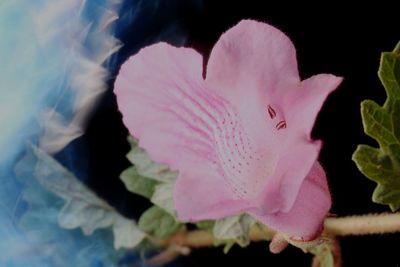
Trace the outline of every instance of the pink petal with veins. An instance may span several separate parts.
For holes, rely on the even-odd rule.
[[[293,205],[290,210],[286,212],[280,211],[271,214],[255,212],[250,214],[272,228],[297,238],[306,241],[312,240],[319,235],[323,228],[323,221],[331,206],[331,200],[324,170],[322,168],[318,162],[316,161],[310,171],[301,185],[300,190]]]

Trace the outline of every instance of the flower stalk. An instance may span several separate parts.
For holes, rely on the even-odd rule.
[[[400,213],[384,213],[380,214],[376,214],[360,215],[344,217],[330,217],[325,220],[325,228],[324,233],[329,236],[333,236],[337,237],[341,236],[364,235],[383,234],[400,232]],[[177,245],[184,247],[199,248],[204,247],[213,246],[214,242],[212,233],[204,230],[193,230],[195,231],[181,232],[175,235],[161,244],[162,246]],[[254,226],[250,232],[250,239],[255,242],[270,239],[276,232],[265,226]]]
[[[325,221],[325,231],[329,234],[335,236],[341,236],[364,235],[383,234],[400,232],[400,213],[383,213],[379,214],[372,214],[352,216],[337,218],[327,218]]]

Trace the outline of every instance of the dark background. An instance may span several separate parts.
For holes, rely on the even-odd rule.
[[[347,5],[332,4],[296,7],[289,3],[280,8],[254,1],[186,1],[160,1],[138,1],[134,4],[126,3],[119,22],[131,26],[115,30],[117,36],[125,45],[113,59],[110,68],[114,78],[121,63],[141,47],[159,41],[167,41],[176,45],[185,45],[196,49],[207,57],[212,47],[222,33],[243,19],[248,18],[270,23],[287,34],[296,46],[301,78],[304,79],[317,73],[331,73],[345,78],[341,87],[329,97],[320,113],[313,132],[313,138],[324,140],[324,146],[319,159],[327,172],[333,198],[332,213],[342,216],[354,214],[389,211],[388,207],[372,203],[371,197],[375,184],[364,177],[357,169],[350,158],[358,143],[376,144],[363,133],[359,109],[362,99],[370,98],[382,104],[386,96],[377,76],[381,51],[391,51],[400,39],[400,31],[394,8],[381,5],[366,11],[364,5],[351,11]],[[130,150],[125,137],[129,134],[122,123],[121,116],[118,112],[112,92],[112,78],[109,91],[92,117],[85,136],[75,142],[87,146],[88,183],[100,194],[127,216],[137,217],[149,205],[146,200],[126,192],[118,177],[122,170],[130,165],[124,155]],[[310,266],[311,256],[303,253],[298,249],[290,247],[278,255],[269,254],[266,242],[252,244],[246,249],[235,247],[225,256],[220,248],[200,249],[195,251],[188,257],[183,257],[169,266]],[[397,242],[400,236],[395,234],[359,237],[348,237],[340,239],[344,266],[400,266],[400,258]]]

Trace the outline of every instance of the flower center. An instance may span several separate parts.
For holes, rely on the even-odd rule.
[[[217,125],[215,133],[215,142],[217,154],[219,161],[214,163],[220,167],[219,170],[228,188],[230,188],[235,199],[248,199],[255,198],[262,191],[267,180],[273,173],[276,163],[275,156],[265,151],[256,148],[253,144],[241,122],[240,118],[234,109],[229,105],[225,105],[226,110],[219,119]]]
[[[277,114],[274,108],[270,105],[268,105],[267,108],[268,113],[271,119],[274,120],[276,118]],[[277,130],[286,129],[287,125],[285,120],[280,120],[276,125],[275,127]]]

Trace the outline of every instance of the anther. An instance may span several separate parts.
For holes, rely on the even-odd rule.
[[[286,127],[287,126],[285,121],[280,121],[276,126],[277,130],[285,129]]]
[[[273,119],[276,115],[276,111],[269,105],[268,106],[268,112],[271,119]]]

